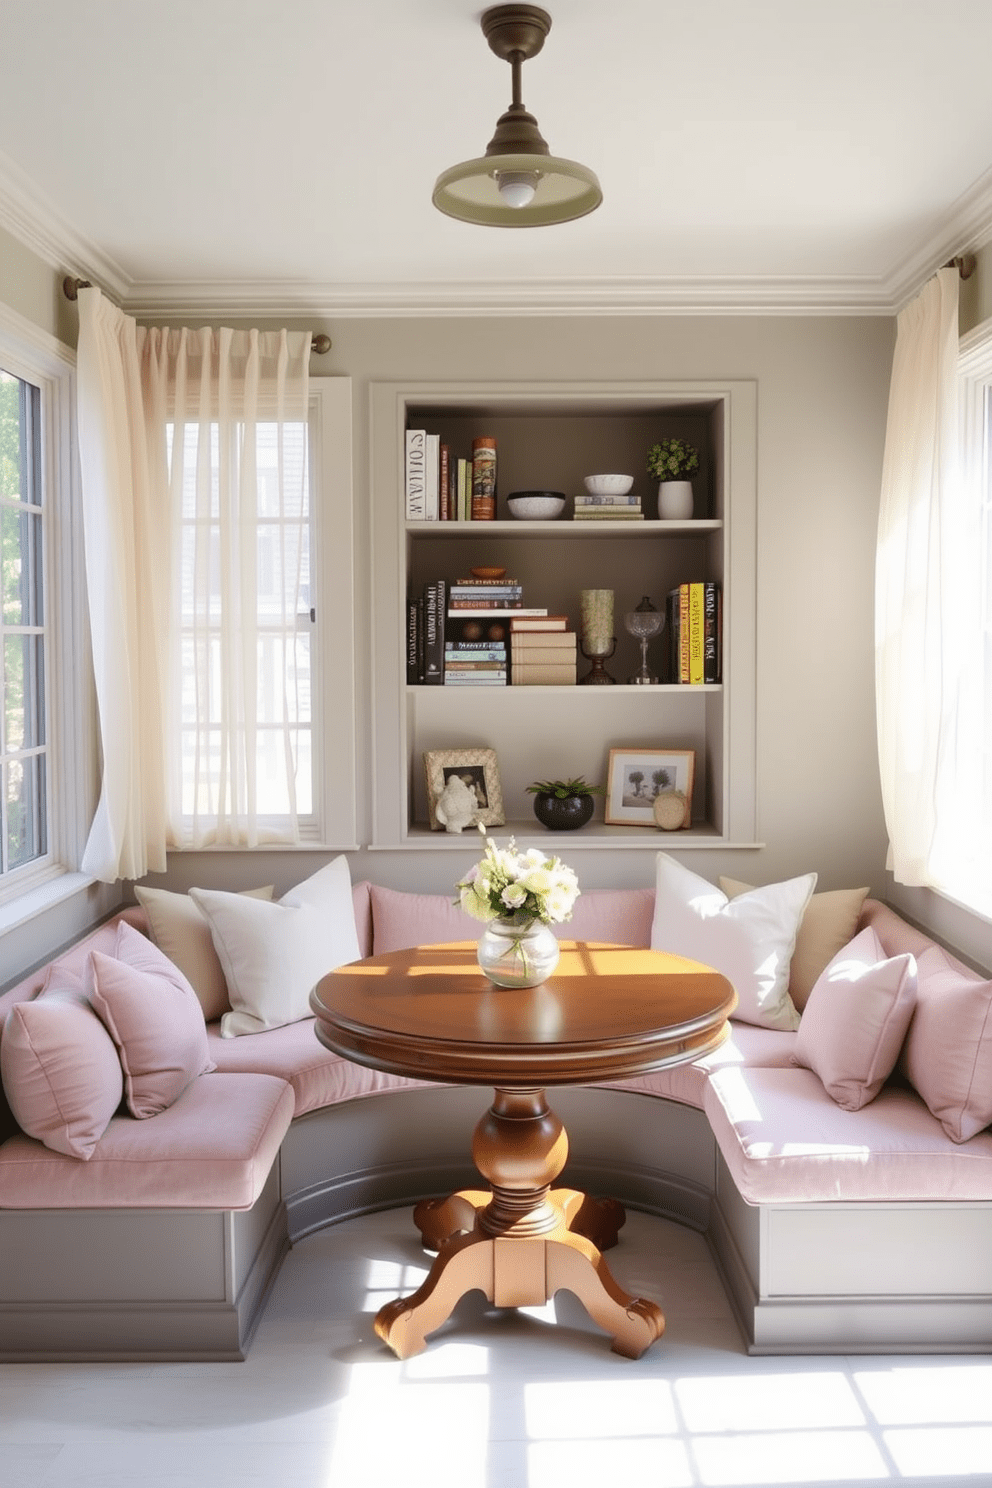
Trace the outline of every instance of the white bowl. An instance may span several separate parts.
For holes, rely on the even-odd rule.
[[[507,505],[513,518],[521,520],[551,520],[557,517],[564,508],[566,499],[564,495],[548,492],[534,492],[510,495],[507,499]]]
[[[634,483],[634,476],[619,474],[598,474],[585,477],[584,482],[587,492],[594,496],[621,496],[629,493]]]

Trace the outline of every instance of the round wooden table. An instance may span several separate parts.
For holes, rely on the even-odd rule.
[[[376,1316],[376,1331],[401,1359],[419,1352],[466,1292],[479,1288],[496,1307],[541,1305],[563,1286],[576,1294],[594,1320],[612,1336],[614,1351],[635,1359],[664,1331],[664,1317],[656,1303],[623,1292],[600,1254],[614,1244],[626,1216],[619,1202],[551,1186],[565,1164],[568,1148],[565,1130],[546,1102],[545,1087],[618,1079],[697,1058],[721,1043],[737,996],[726,978],[703,965],[665,953],[594,943],[562,942],[560,963],[550,980],[533,989],[496,989],[477,967],[475,942],[457,942],[393,952],[344,966],[321,979],[311,996],[318,1040],[335,1052],[371,1068],[430,1081],[493,1086],[496,1098],[474,1131],[472,1158],[489,1187],[422,1202],[413,1215],[426,1246],[438,1251],[430,1272],[416,1293],[386,1304]]]

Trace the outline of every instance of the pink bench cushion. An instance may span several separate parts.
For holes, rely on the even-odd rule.
[[[370,890],[373,930],[374,953],[379,954],[423,944],[434,944],[479,938],[483,927],[443,895],[421,895],[372,885]],[[654,903],[654,889],[590,890],[579,895],[571,920],[554,928],[560,939],[596,941],[644,947],[649,946]]]
[[[847,1201],[987,1201],[992,1189],[992,1133],[982,1133],[962,1148],[951,1141],[912,1090],[887,1085],[871,1105],[857,1112],[846,1111],[831,1100],[816,1075],[805,1069],[728,1067],[714,1072],[705,1091],[704,1108],[731,1175],[743,1198],[751,1204]]]
[[[198,1077],[166,1111],[143,1121],[124,1114],[113,1117],[88,1162],[53,1152],[27,1136],[15,1135],[0,1147],[0,1190],[5,1208],[189,1208],[218,1210],[249,1209],[260,1194],[294,1114],[293,1091],[284,1081],[268,1075],[211,1074]]]
[[[313,1018],[257,1034],[227,1040],[220,1035],[220,1024],[208,1024],[208,1046],[211,1057],[221,1072],[260,1073],[281,1078],[291,1084],[295,1101],[294,1116],[343,1101],[391,1090],[422,1087],[422,1082],[366,1068],[341,1057],[323,1046],[316,1037]]]
[[[718,1049],[693,1062],[673,1066],[615,1083],[616,1087],[658,1096],[703,1109],[705,1090],[711,1073],[721,1068],[748,1065],[790,1069],[797,1036],[795,1032],[732,1022],[730,1026],[730,1034]]]

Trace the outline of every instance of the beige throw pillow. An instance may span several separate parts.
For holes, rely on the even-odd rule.
[[[134,892],[148,918],[151,939],[158,948],[183,974],[196,994],[207,1022],[219,1019],[231,1007],[225,975],[214,946],[209,922],[189,895],[137,885]],[[245,896],[272,901],[273,886],[241,891]]]
[[[867,887],[853,890],[826,891],[814,894],[802,917],[792,958],[789,986],[790,999],[800,1012],[804,1009],[815,984],[834,956],[854,938],[865,899],[870,891]],[[720,876],[720,888],[731,899],[752,890],[753,885]]]

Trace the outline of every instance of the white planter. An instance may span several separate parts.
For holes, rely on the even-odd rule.
[[[666,520],[687,520],[693,518],[693,493],[691,481],[687,480],[660,481],[658,499],[658,513],[660,518]]]

